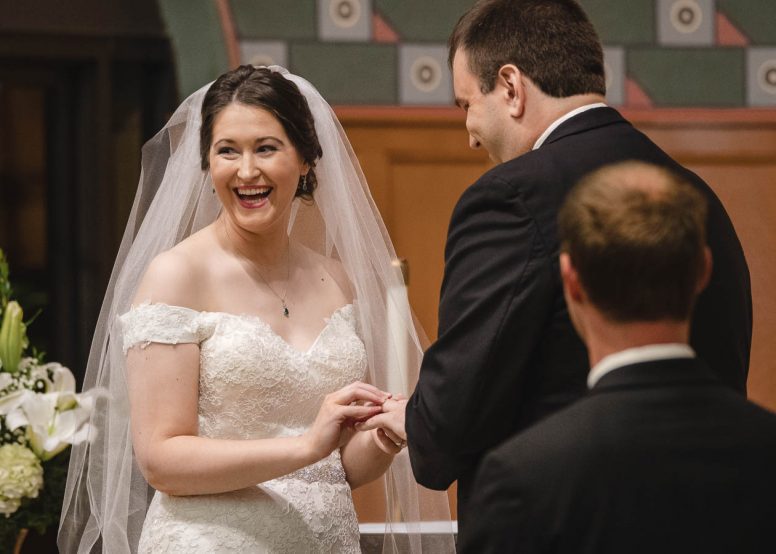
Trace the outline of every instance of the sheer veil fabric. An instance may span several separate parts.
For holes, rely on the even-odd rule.
[[[210,176],[200,168],[199,134],[201,105],[209,84],[192,94],[180,105],[164,128],[144,146],[139,186],[96,327],[85,376],[84,389],[100,386],[110,390],[110,399],[100,401],[91,418],[94,431],[89,441],[73,447],[57,544],[63,553],[135,553],[147,508],[153,493],[139,470],[132,451],[125,363],[117,317],[128,310],[141,278],[154,257],[215,220],[221,205],[211,190]],[[401,276],[392,264],[395,252],[349,142],[332,109],[309,82],[276,66],[271,67],[298,85],[310,105],[323,154],[315,168],[318,184],[313,205],[295,199],[289,231],[290,236],[320,253],[338,259],[346,270],[356,295],[359,332],[365,344],[369,361],[369,381],[384,390],[398,382],[406,395],[414,385],[422,356],[422,346],[406,296],[389,293],[401,285]],[[382,479],[387,500],[386,535],[383,552],[423,552],[420,521],[444,521],[444,551],[454,552],[453,534],[446,494],[425,489],[415,483],[406,450],[402,451]],[[392,361],[408,349],[409,375],[397,375]]]

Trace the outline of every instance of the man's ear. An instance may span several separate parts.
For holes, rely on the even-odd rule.
[[[585,295],[579,279],[579,276],[571,261],[569,254],[565,252],[562,252],[559,259],[561,276],[565,295],[568,302],[572,301],[576,303],[580,303],[584,301]]]
[[[510,116],[514,118],[518,118],[522,116],[525,108],[525,88],[522,73],[514,64],[506,64],[500,68],[497,75],[496,86],[503,98],[507,103]]]
[[[708,246],[705,246],[703,254],[703,269],[696,289],[696,293],[699,294],[705,289],[709,282],[711,277],[713,266],[713,258],[710,250]]]

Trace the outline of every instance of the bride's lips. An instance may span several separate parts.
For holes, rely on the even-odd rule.
[[[247,209],[258,209],[267,205],[269,201],[269,197],[273,191],[273,187],[261,186],[242,186],[232,190],[233,191],[240,205]]]

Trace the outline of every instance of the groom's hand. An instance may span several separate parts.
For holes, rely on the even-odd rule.
[[[395,454],[406,445],[406,434],[404,422],[404,417],[407,400],[403,395],[398,395],[388,399],[382,404],[382,412],[375,415],[366,420],[355,425],[356,429],[360,431],[373,431],[375,440],[378,446],[387,453]]]

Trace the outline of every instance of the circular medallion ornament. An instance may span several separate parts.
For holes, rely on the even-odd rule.
[[[442,77],[442,68],[437,60],[428,56],[419,56],[412,64],[410,71],[410,76],[412,84],[418,89],[424,92],[430,92],[436,89],[440,84]]]
[[[361,3],[357,0],[331,0],[329,3],[329,15],[334,24],[341,28],[349,28],[354,26],[361,19]]]
[[[703,10],[696,0],[678,0],[673,3],[670,12],[670,21],[674,28],[679,32],[687,34],[695,32],[701,25],[703,18]]]
[[[758,77],[757,81],[761,89],[767,93],[772,95],[776,95],[776,59],[770,59],[761,64],[758,70]]]

